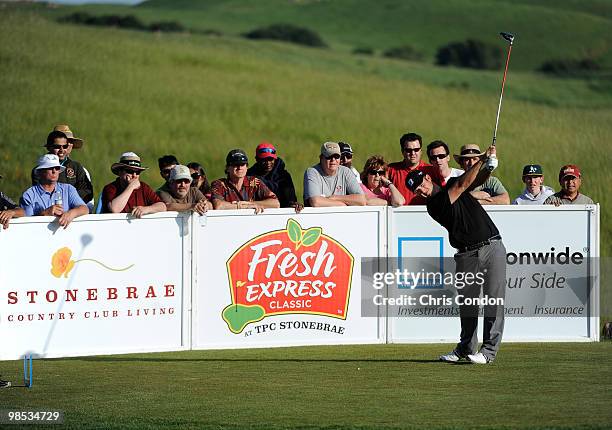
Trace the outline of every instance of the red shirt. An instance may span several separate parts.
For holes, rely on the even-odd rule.
[[[418,165],[412,168],[406,168],[404,161],[392,163],[388,165],[387,173],[389,178],[404,197],[405,199],[405,205],[426,205],[426,199],[416,195],[405,186],[406,178],[410,171],[417,169],[429,175],[435,181],[437,177],[436,171],[433,166],[421,160]]]
[[[226,178],[222,178],[214,181],[211,185],[212,200],[220,200],[232,203],[238,201],[260,201],[270,199],[276,199],[277,197],[265,184],[261,179],[253,176],[245,176],[241,189],[242,190],[237,190],[235,186]]]
[[[161,200],[149,185],[143,182],[140,182],[140,187],[132,192],[125,207],[121,211],[121,213],[130,213],[136,206],[148,206],[161,201]],[[102,192],[102,213],[111,213],[108,204],[126,189],[120,185],[119,179],[118,177],[115,181],[105,186]]]

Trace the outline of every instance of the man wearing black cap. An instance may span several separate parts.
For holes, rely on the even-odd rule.
[[[254,209],[256,214],[262,212],[266,208],[280,208],[279,202],[276,196],[265,184],[261,179],[253,176],[247,176],[248,158],[242,149],[234,149],[229,152],[226,158],[226,170],[227,177],[215,180],[211,185],[211,198],[214,209]]]
[[[542,166],[536,164],[530,164],[523,167],[522,180],[525,183],[526,187],[522,194],[517,197],[512,203],[518,205],[541,205],[550,196],[554,194],[554,190],[550,187],[543,185],[544,178]]]
[[[351,145],[348,143],[340,141],[338,143],[340,147],[341,154],[340,161],[340,165],[349,168],[356,177],[358,182],[361,183],[361,177],[359,171],[353,167],[352,163],[353,157],[353,151]]]
[[[53,131],[47,137],[45,146],[49,154],[54,154],[58,156],[61,166],[65,168],[60,174],[58,182],[69,184],[75,187],[80,197],[87,203],[93,201],[93,186],[86,171],[82,165],[69,157],[72,148],[81,148],[83,144],[83,140],[75,137],[68,126],[63,124],[55,126]],[[33,186],[38,184],[38,178],[33,168],[31,176]]]
[[[431,176],[418,170],[410,172],[406,179],[406,186],[416,194],[426,199],[427,210],[431,217],[448,230],[450,244],[459,251],[455,254],[456,272],[465,274],[472,273],[476,275],[471,279],[485,279],[481,285],[476,282],[459,289],[457,293],[465,298],[479,298],[481,287],[485,296],[496,299],[505,297],[506,269],[506,251],[497,228],[479,202],[470,192],[475,187],[483,183],[497,166],[495,155],[495,147],[491,146],[460,178],[451,178],[445,186],[441,188],[432,182]],[[501,342],[504,325],[504,307],[489,305],[484,307],[483,343],[481,349],[477,352],[478,339],[477,335],[478,313],[478,305],[460,305],[461,328],[460,341],[453,351],[440,357],[440,361],[455,362],[466,358],[474,363],[483,364],[492,362],[495,358]]]

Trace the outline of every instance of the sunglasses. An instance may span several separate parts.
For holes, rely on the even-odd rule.
[[[420,148],[403,148],[403,152],[411,153],[415,153],[420,151],[422,149]]]
[[[276,160],[272,157],[266,157],[264,158],[259,158],[259,161],[268,162],[270,162]]]
[[[333,159],[338,160],[342,157],[338,154],[334,154],[328,157],[325,157],[325,159],[329,161]]]
[[[129,174],[139,176],[141,172],[137,170],[129,169],[123,169],[123,171],[127,174]]]
[[[52,167],[44,169],[42,170],[55,171],[60,171],[61,169],[61,167],[57,166],[53,166],[55,167]]]
[[[385,174],[385,170],[377,170],[373,169],[368,171],[368,174],[376,176],[377,175],[384,176]]]
[[[184,178],[176,180],[173,182],[180,183],[190,184],[192,182],[188,179]]]
[[[340,158],[343,159],[351,159],[353,158],[352,154],[341,154]]]
[[[55,144],[50,146],[50,148],[54,150],[64,149],[68,149],[70,144],[60,145]]]
[[[198,173],[192,173],[191,175],[192,179],[195,179],[193,180],[200,178],[202,175]]]
[[[440,160],[445,158],[448,157],[448,154],[433,154],[429,156],[430,161],[431,160],[436,159],[440,159]]]
[[[262,148],[257,151],[259,153],[267,153],[276,154],[276,150],[271,148]]]

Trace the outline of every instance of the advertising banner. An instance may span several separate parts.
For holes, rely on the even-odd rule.
[[[211,212],[204,225],[194,221],[194,255],[198,269],[194,293],[193,328],[193,348],[235,348],[321,344],[376,343],[385,341],[383,315],[367,319],[360,316],[361,257],[375,257],[384,255],[385,208],[307,209],[298,214],[291,210],[268,211],[256,216],[240,211]]]
[[[188,218],[176,216],[175,212],[138,219],[128,218],[124,215],[102,215],[82,217],[72,222],[67,229],[59,228],[53,217],[36,217],[14,220],[8,229],[0,232],[0,342],[0,360],[18,359],[28,352],[37,357],[54,357],[186,349],[189,332],[183,309],[185,301],[189,302],[190,266],[185,267],[183,255],[190,243]]]
[[[503,306],[505,318],[504,341],[590,341],[598,339],[599,296],[598,259],[598,231],[599,215],[597,206],[541,206],[505,207],[488,206],[486,209],[499,231],[506,249],[506,270]],[[401,208],[389,211],[389,272],[401,272],[406,278],[385,284],[387,294],[399,305],[388,306],[390,342],[457,342],[460,330],[458,303],[464,301],[462,273],[455,273],[453,256],[457,251],[449,245],[447,231],[431,219],[424,208]],[[377,288],[364,286],[364,296],[371,296],[373,303]],[[371,280],[382,279],[381,274],[373,274]],[[482,276],[481,280],[486,278],[486,273],[477,274]]]

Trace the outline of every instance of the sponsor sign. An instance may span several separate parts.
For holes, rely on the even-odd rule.
[[[22,219],[11,224],[10,228],[0,234],[0,261],[13,263],[3,265],[0,274],[0,359],[17,359],[27,352],[40,357],[50,357],[183,349],[182,330],[184,326],[183,315],[184,285],[182,249],[185,238],[183,219],[170,216],[128,221],[125,216],[107,215],[77,219],[66,229],[58,229],[53,218]],[[150,231],[155,231],[154,239],[164,246],[156,250]]]
[[[376,318],[361,318],[359,310],[360,302],[360,257],[379,254],[382,249],[378,232],[384,219],[383,207],[367,211],[330,211],[324,214],[306,208],[300,215],[290,212],[258,215],[214,213],[209,216],[205,227],[196,226],[198,248],[196,252],[199,270],[195,292],[194,348],[233,347],[341,343],[367,343],[383,341],[380,321]],[[211,243],[226,243],[225,249],[215,249],[205,245]],[[360,225],[359,232],[353,231],[348,225]]]

